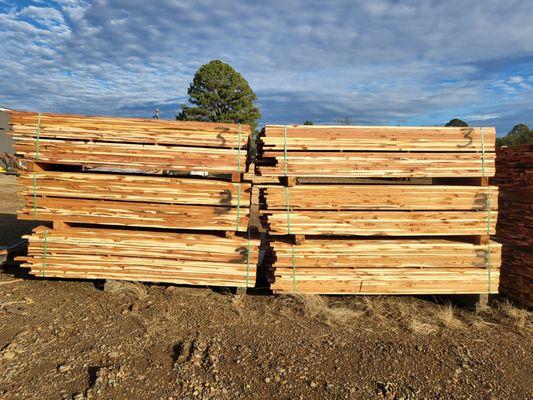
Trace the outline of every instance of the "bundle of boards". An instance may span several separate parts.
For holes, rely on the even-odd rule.
[[[271,236],[267,260],[267,274],[275,293],[293,292],[327,294],[395,294],[432,293],[469,294],[494,293],[498,291],[501,246],[489,238],[495,231],[498,211],[498,187],[488,186],[488,178],[494,175],[495,133],[494,128],[455,128],[316,126],[266,126],[257,139],[258,156],[254,166],[260,183],[252,189],[259,200],[262,223]]]
[[[29,167],[21,176],[25,206],[19,211],[18,218],[53,222],[53,228],[37,227],[29,238],[29,254],[23,261],[33,274],[41,276],[81,278],[106,278],[223,286],[254,286],[259,243],[248,234],[252,185],[241,181],[246,168],[250,128],[246,125],[120,118],[10,112],[10,124],[17,154]]]
[[[501,292],[528,307],[533,307],[533,144],[519,146],[499,148],[497,152],[497,165],[496,174],[492,182],[500,187],[499,214],[496,239],[502,243],[502,255]]]

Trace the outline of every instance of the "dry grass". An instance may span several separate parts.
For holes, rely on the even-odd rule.
[[[410,331],[416,334],[429,334],[433,333],[437,330],[437,326],[434,325],[429,323],[423,322],[416,318],[412,318],[409,322],[408,327]]]
[[[445,328],[460,328],[462,325],[458,318],[456,317],[454,307],[449,303],[443,306],[439,307],[436,313],[437,318],[440,322]]]
[[[506,300],[498,304],[497,308],[501,316],[513,326],[517,328],[524,328],[531,325],[532,314],[528,310],[516,307],[510,302]]]
[[[309,318],[318,319],[330,326],[339,325],[344,325],[360,317],[363,313],[346,307],[331,307],[327,298],[323,296],[306,294],[291,294],[289,296],[294,304],[301,308],[303,314]]]
[[[134,282],[115,280],[111,280],[107,279],[104,285],[104,291],[112,293],[132,296],[138,300],[141,300],[147,297],[148,293],[147,289],[145,285],[139,282]]]
[[[246,294],[241,292],[231,296],[231,303],[235,310],[239,315],[242,315],[244,307],[245,307],[245,302]]]

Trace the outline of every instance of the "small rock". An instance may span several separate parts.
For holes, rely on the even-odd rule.
[[[310,387],[315,388],[317,387],[317,383],[313,381],[311,381],[310,386]]]
[[[270,383],[271,381],[272,380],[268,377],[267,376],[264,380],[265,383]]]

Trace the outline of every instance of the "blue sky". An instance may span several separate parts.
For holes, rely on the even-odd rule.
[[[324,124],[333,124],[348,115],[354,124],[397,125],[441,125],[453,117],[459,117],[474,125],[496,126],[500,136],[520,122],[533,126],[533,1],[493,0],[414,0],[320,1],[302,0],[264,1],[208,0],[176,1],[116,0],[81,1],[69,0],[47,1],[0,1],[0,105],[21,109],[92,114],[151,116],[155,107],[161,108],[163,118],[172,118],[187,99],[187,88],[197,68],[214,58],[228,62],[244,75],[256,93],[263,116],[262,123],[301,123],[307,119]]]

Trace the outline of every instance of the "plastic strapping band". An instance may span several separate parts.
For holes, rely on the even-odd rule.
[[[290,200],[289,189],[286,185],[285,187],[286,207],[287,227],[287,234],[291,234],[290,215]]]
[[[488,197],[487,206],[488,210],[487,227],[487,235],[489,235],[489,239],[487,243],[487,252],[488,272],[488,289],[489,295],[491,292],[491,255],[490,238],[491,216],[491,188],[492,187],[488,186]]]
[[[295,246],[293,243],[292,248],[292,269],[293,287],[293,292],[296,292],[297,290],[296,277],[296,273],[295,254]]]
[[[39,159],[39,150],[40,140],[41,122],[41,113],[38,113],[38,117],[36,133],[36,161],[40,160]]]
[[[250,226],[248,226],[248,234],[247,253],[247,258],[246,263],[247,261],[246,278],[246,288],[250,287],[249,286],[249,282],[250,264],[250,255],[251,247]]]
[[[487,265],[488,273],[488,293],[491,294],[491,251],[490,244],[491,222],[491,189],[489,184],[488,188],[487,209],[487,234],[489,237],[487,243],[487,259],[488,267]],[[481,134],[482,156],[482,177],[485,178],[485,150],[484,129],[485,128],[481,127]]]
[[[284,176],[287,176],[287,135],[287,126],[285,125],[283,129],[284,135],[284,164],[283,168]]]
[[[41,120],[41,113],[38,113],[37,127],[36,132],[36,150],[35,148],[36,156],[35,158],[37,162],[39,159],[39,144],[40,140]],[[33,186],[34,192],[33,190],[34,206],[34,222],[37,222],[37,180],[36,173],[34,170],[33,179]]]
[[[33,191],[34,207],[34,222],[37,222],[37,183],[36,172],[34,172],[33,177],[34,193]]]
[[[47,241],[48,229],[45,229],[43,245],[43,252],[42,271],[42,277],[45,277],[45,270],[47,265],[46,262],[46,255]]]
[[[238,127],[238,171],[240,174],[241,170],[241,125],[239,122]]]
[[[237,210],[236,225],[236,229],[234,230],[238,231],[239,227],[240,217],[240,206],[241,188],[241,183],[238,183],[238,187],[237,202]]]
[[[484,179],[485,175],[485,153],[484,134],[484,129],[485,128],[481,127],[481,136],[482,154],[482,176]]]

